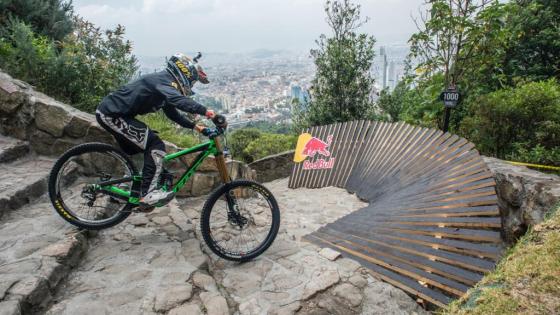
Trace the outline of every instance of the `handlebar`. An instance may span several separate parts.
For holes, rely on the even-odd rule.
[[[203,134],[211,139],[213,139],[218,136],[224,134],[227,128],[227,122],[225,116],[217,114],[212,120],[215,126],[215,128],[206,128],[204,133]]]

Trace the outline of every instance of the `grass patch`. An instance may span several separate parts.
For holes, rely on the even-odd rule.
[[[155,112],[138,118],[148,125],[150,129],[157,131],[160,138],[169,142],[173,143],[179,147],[184,148],[188,148],[200,143],[199,139],[195,132],[185,128],[180,127],[168,118],[161,112]]]
[[[546,220],[533,228],[513,247],[509,250],[493,272],[487,274],[479,284],[473,288],[462,298],[453,302],[446,308],[440,311],[440,314],[485,314],[560,314],[560,213],[558,205],[547,216]]]

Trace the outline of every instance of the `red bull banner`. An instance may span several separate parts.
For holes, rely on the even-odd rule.
[[[293,159],[294,163],[294,167],[289,185],[293,188],[298,187],[321,187],[333,185],[342,187],[356,160],[356,153],[360,150],[361,144],[360,142],[367,131],[371,122],[367,121],[355,121],[351,122],[340,123],[324,126],[313,127],[303,131],[300,135],[297,142]]]
[[[332,144],[333,135],[328,135],[326,141],[324,141],[308,133],[304,133],[299,136],[294,157],[294,162],[299,163],[303,162],[303,170],[320,169],[331,169],[336,161],[336,157],[332,157],[328,147]],[[313,160],[318,154],[319,158],[314,161]]]

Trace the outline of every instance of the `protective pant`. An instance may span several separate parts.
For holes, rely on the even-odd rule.
[[[109,116],[97,111],[96,116],[98,123],[114,137],[124,152],[129,155],[133,155],[142,152],[144,153],[144,163],[142,171],[143,176],[142,185],[142,197],[148,193],[156,188],[163,166],[163,159],[165,155],[165,145],[155,132],[151,130],[142,122],[133,118]]]

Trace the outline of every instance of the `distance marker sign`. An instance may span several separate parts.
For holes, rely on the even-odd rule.
[[[460,99],[460,94],[457,90],[453,89],[448,89],[446,90],[440,94],[440,99],[444,102],[444,106],[449,108],[453,108],[456,107]]]

